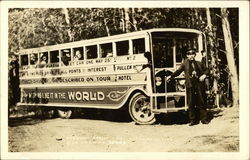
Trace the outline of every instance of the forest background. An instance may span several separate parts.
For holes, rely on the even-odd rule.
[[[239,8],[10,8],[8,16],[8,30],[9,64],[13,60],[13,56],[17,56],[20,49],[32,48],[58,44],[88,39],[114,35],[142,30],[154,28],[193,28],[204,32],[207,38],[209,66],[213,82],[212,87],[212,94],[215,100],[215,105],[228,105],[237,106],[239,102],[239,89],[238,85],[239,73]],[[9,106],[13,106],[13,98],[11,90],[11,84],[9,84]]]

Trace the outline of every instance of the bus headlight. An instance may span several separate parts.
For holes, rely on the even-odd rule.
[[[161,77],[157,77],[155,78],[156,84],[156,86],[160,86],[162,83],[162,78]]]

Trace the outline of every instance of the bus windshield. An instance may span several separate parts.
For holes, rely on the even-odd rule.
[[[183,32],[153,32],[152,35],[152,43],[153,53],[154,67],[157,68],[173,68],[176,62],[177,63],[181,63],[182,59],[186,57],[183,54],[183,48],[188,47],[192,47],[196,49],[197,51],[199,50],[198,45],[198,35],[197,33]]]

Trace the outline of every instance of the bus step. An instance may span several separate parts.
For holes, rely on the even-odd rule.
[[[153,109],[152,112],[156,114],[163,113],[173,112],[177,112],[181,110],[185,110],[185,111],[189,108],[185,107],[180,107],[176,108],[165,108],[157,109]]]
[[[187,94],[184,92],[169,92],[167,93],[156,93],[152,94],[153,97],[157,97],[166,96],[172,97],[177,96],[184,96]]]
[[[151,111],[156,114],[163,113],[167,113],[169,111],[165,108],[163,109],[155,109]]]

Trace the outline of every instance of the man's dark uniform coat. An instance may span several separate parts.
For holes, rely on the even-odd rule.
[[[185,59],[183,63],[181,65],[175,72],[171,74],[171,78],[178,76],[182,72],[184,71],[185,75],[185,80],[187,96],[187,102],[189,109],[189,116],[190,120],[195,120],[196,118],[195,111],[195,105],[199,110],[200,114],[200,118],[201,120],[205,120],[206,118],[206,111],[205,106],[206,102],[205,95],[204,81],[200,82],[199,79],[200,76],[204,74],[208,75],[209,74],[209,70],[206,68],[204,64],[198,61],[192,61],[188,59]],[[196,73],[197,73],[197,78],[192,78],[192,73],[195,69]],[[193,66],[192,64],[193,62]]]

